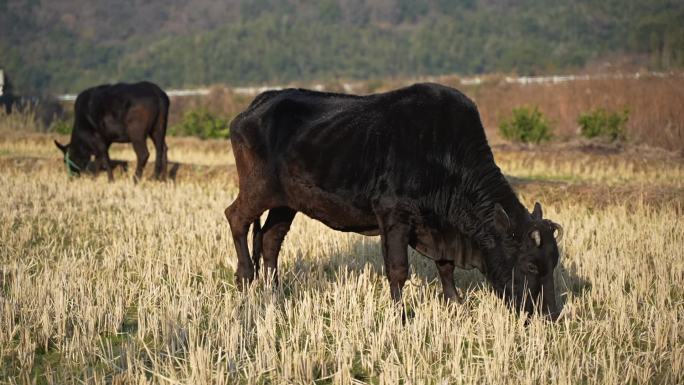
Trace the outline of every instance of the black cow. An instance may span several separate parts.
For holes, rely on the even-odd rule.
[[[137,157],[137,165],[133,181],[139,180],[149,155],[146,143],[147,137],[151,138],[155,146],[156,153],[155,170],[155,178],[164,179],[166,175],[167,161],[167,147],[165,141],[169,103],[169,99],[165,92],[150,81],[131,84],[122,83],[111,85],[102,85],[84,90],[78,96],[75,102],[74,124],[70,144],[63,145],[55,141],[56,146],[64,153],[64,159],[69,175],[79,175],[87,166],[91,156],[95,156],[95,166],[96,174],[101,168],[102,163],[107,172],[109,181],[113,181],[112,166],[108,153],[111,143],[132,143]]]
[[[438,268],[446,298],[460,300],[454,285],[453,268],[477,268],[484,273],[496,292],[514,306],[531,313],[536,303],[554,318],[557,314],[553,276],[559,257],[556,236],[561,236],[561,226],[542,218],[542,208],[537,202],[531,214],[525,209],[495,163],[475,104],[458,90],[435,84],[418,84],[383,94],[360,96],[325,93],[296,89],[266,92],[260,95],[231,123],[231,139],[239,177],[239,195],[225,211],[238,255],[237,281],[243,285],[253,280],[262,253],[268,274],[275,275],[280,247],[296,213],[301,212],[336,230],[381,236],[382,253],[393,299],[398,302],[408,274],[407,245],[434,260]],[[249,256],[247,234],[250,223],[254,223],[253,260]],[[266,210],[270,210],[264,227],[260,229],[259,216]]]

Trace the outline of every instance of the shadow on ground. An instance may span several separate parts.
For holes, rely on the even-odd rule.
[[[175,183],[192,182],[216,182],[237,185],[237,174],[234,165],[202,165],[174,162],[169,162],[167,174],[168,180]],[[52,173],[61,173],[66,176],[66,169],[62,159],[55,157],[21,156],[0,156],[0,169],[8,169],[28,174],[34,173],[40,170],[47,170]],[[132,180],[136,162],[117,159],[111,159],[115,180]],[[153,179],[154,169],[154,162],[148,162],[143,172],[143,180]],[[86,168],[85,177],[93,177],[95,173],[95,162],[89,162]],[[106,182],[106,170],[101,166],[97,176]]]
[[[173,182],[195,181],[199,180],[206,181],[212,180],[223,181],[230,183],[237,183],[237,174],[233,165],[227,165],[213,166],[174,162],[170,161],[167,167],[167,179]],[[128,177],[132,178],[132,174],[135,168],[136,162],[132,162],[123,160],[112,160],[113,168],[116,173],[118,168],[118,177]],[[153,177],[154,163],[149,161],[145,168],[143,178],[151,179]],[[89,162],[88,168],[89,174],[94,174],[95,167],[93,162]],[[101,168],[100,173],[106,170]]]
[[[324,291],[332,284],[342,278],[341,275],[354,278],[364,274],[371,274],[371,281],[386,280],[378,237],[366,237],[361,240],[354,241],[349,249],[312,259],[301,256],[286,264],[280,264],[281,284],[290,289],[286,291],[311,290],[320,290]],[[559,309],[564,308],[569,292],[574,296],[579,296],[585,292],[591,290],[591,283],[586,279],[578,275],[575,267],[571,264],[566,266],[561,262],[555,271],[556,295]],[[421,285],[435,284],[441,293],[441,285],[435,265],[433,261],[410,249],[409,257],[411,281],[406,285],[415,284]],[[468,293],[475,290],[488,290],[489,286],[484,275],[477,270],[466,270],[455,268],[455,278],[456,287],[463,296],[465,301],[468,301]]]

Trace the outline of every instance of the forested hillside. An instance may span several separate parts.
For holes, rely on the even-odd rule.
[[[0,0],[0,67],[5,68],[18,92],[74,92],[96,83],[123,80],[150,79],[168,87],[194,86],[221,82],[235,85],[338,78],[362,78],[453,73],[467,74],[498,71],[526,74],[574,70],[605,57],[638,56],[652,69],[684,67],[684,3],[680,0],[586,0],[572,1],[550,0],[436,0],[422,1],[400,0],[89,0]]]

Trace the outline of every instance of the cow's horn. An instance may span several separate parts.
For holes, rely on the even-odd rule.
[[[552,222],[552,227],[554,230],[554,234],[557,242],[559,242],[562,240],[563,236],[563,227],[560,225],[556,223]]]

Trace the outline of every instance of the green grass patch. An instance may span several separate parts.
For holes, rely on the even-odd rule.
[[[580,177],[576,175],[568,174],[530,174],[526,175],[511,175],[524,181],[554,182],[563,182],[574,183],[585,182],[585,180]]]

